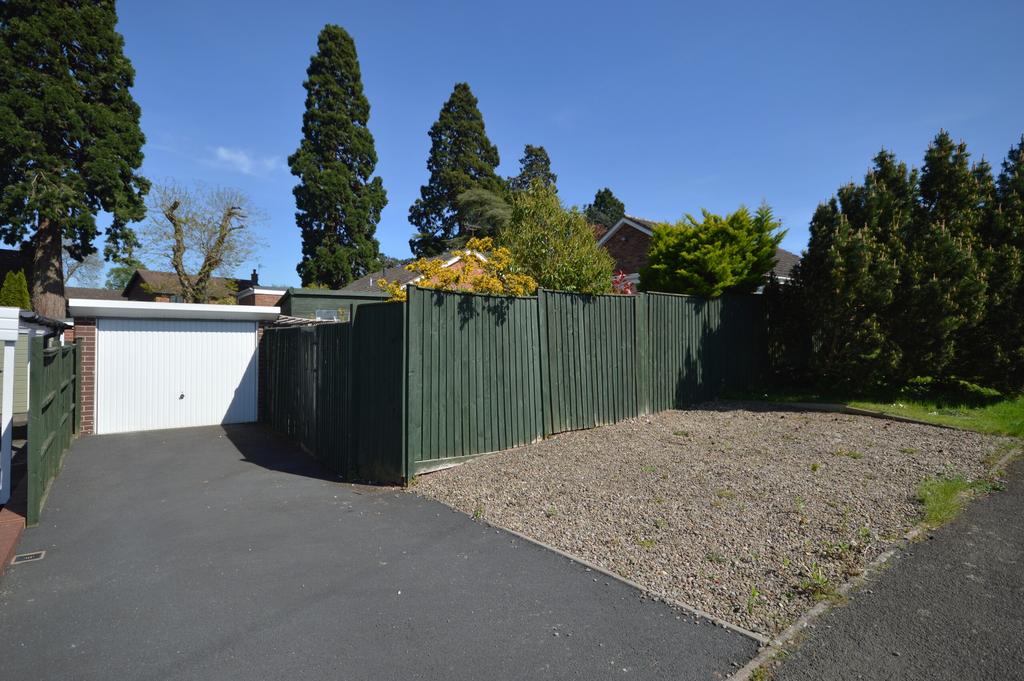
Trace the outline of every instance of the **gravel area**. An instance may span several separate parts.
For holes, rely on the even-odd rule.
[[[765,411],[754,405],[711,405],[700,409],[667,412],[596,429],[563,434],[539,443],[486,457],[418,478],[413,491],[542,541],[640,583],[655,597],[685,602],[742,627],[768,635],[777,634],[816,601],[830,596],[836,588],[904,535],[921,517],[914,490],[928,476],[961,475],[972,480],[983,476],[991,459],[1018,441],[973,433],[832,413]]]

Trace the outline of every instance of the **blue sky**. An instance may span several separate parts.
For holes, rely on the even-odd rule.
[[[524,144],[541,144],[549,150],[563,201],[583,205],[603,186],[611,187],[633,215],[668,221],[704,207],[719,213],[768,200],[789,230],[784,246],[797,252],[806,245],[809,215],[843,183],[863,176],[873,155],[884,145],[915,166],[940,126],[966,141],[973,153],[997,164],[1024,131],[1024,87],[1022,83],[1024,2],[699,3],[595,2],[364,2],[217,0],[119,1],[119,27],[137,73],[135,92],[147,141],[143,171],[151,179],[236,187],[247,192],[268,217],[258,230],[267,244],[256,261],[263,283],[296,285],[300,245],[286,159],[299,142],[304,96],[302,85],[318,32],[326,22],[344,26],[356,40],[383,180],[390,199],[376,233],[386,254],[408,256],[408,209],[427,179],[428,130],[456,82],[468,81],[479,100],[489,136],[500,150],[502,175],[515,174]]]

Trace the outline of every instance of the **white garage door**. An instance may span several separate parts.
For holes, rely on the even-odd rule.
[[[257,417],[257,384],[256,321],[125,319],[98,319],[97,324],[96,353],[96,433],[112,433],[255,421]]]

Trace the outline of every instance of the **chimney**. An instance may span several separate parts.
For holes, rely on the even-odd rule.
[[[259,283],[258,279],[259,275],[258,276],[258,272],[254,267],[251,274],[251,283],[253,287],[257,287]]]

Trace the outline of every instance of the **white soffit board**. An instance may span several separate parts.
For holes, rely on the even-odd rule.
[[[280,315],[280,307],[205,304],[168,303],[162,302],[93,300],[71,298],[68,302],[69,314],[73,317],[152,319],[191,319],[273,321]]]

